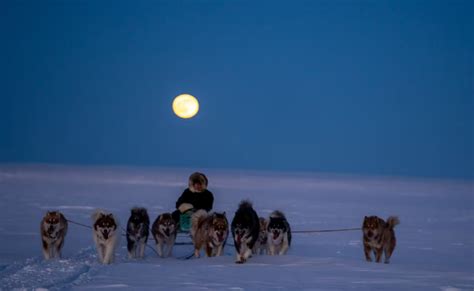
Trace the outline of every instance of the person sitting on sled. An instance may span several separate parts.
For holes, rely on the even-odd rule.
[[[175,221],[179,222],[181,232],[182,231],[189,231],[191,222],[191,216],[196,210],[203,209],[209,212],[213,207],[214,198],[212,193],[207,189],[208,181],[207,177],[203,174],[195,171],[189,178],[189,187],[181,194],[176,203],[176,210],[172,214]]]

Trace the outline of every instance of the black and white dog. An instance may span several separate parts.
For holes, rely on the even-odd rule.
[[[149,233],[149,225],[150,223],[149,216],[145,208],[136,207],[131,209],[131,215],[127,223],[127,232],[126,234],[127,242],[128,258],[144,258],[144,253],[145,247],[148,239]]]
[[[118,241],[117,233],[118,223],[113,214],[106,212],[102,210],[96,210],[92,216],[93,222],[93,236],[96,246],[98,254],[99,261],[103,264],[110,264],[113,262],[115,255],[115,251],[116,245]]]
[[[231,224],[231,229],[237,254],[236,263],[244,263],[251,256],[253,247],[257,240],[259,236],[260,226],[259,218],[252,205],[249,201],[244,200],[239,204],[239,208],[236,212]]]
[[[285,255],[291,244],[291,229],[289,224],[284,214],[280,211],[275,211],[271,213],[268,221],[267,232],[268,240],[267,238],[268,247],[268,251],[269,255]]]

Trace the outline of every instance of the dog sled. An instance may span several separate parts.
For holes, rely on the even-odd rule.
[[[191,210],[190,210],[183,213],[180,213],[179,222],[179,232],[182,232],[189,233],[191,228],[191,217],[194,212]]]
[[[191,217],[193,213],[193,211],[188,211],[184,213],[180,213],[180,217],[179,217],[177,238],[175,244],[178,245],[192,245],[192,241],[190,232],[191,228]]]

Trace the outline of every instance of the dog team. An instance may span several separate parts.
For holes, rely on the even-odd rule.
[[[207,178],[204,174],[196,172],[189,177],[189,186],[182,194],[176,202],[176,210],[172,213],[163,213],[158,216],[151,227],[149,216],[145,208],[136,207],[131,209],[131,213],[127,223],[126,233],[127,247],[129,258],[143,258],[150,230],[156,244],[156,252],[161,257],[168,257],[172,255],[172,251],[178,231],[189,231],[194,247],[194,256],[199,258],[202,248],[208,257],[221,256],[229,234],[229,224],[225,213],[211,212],[214,200],[213,195],[207,188],[208,182]],[[272,255],[285,255],[291,245],[291,228],[284,214],[278,210],[271,213],[268,218],[259,217],[249,201],[243,200],[239,205],[230,225],[230,231],[232,235],[236,252],[236,263],[244,263],[253,255],[267,254]],[[382,254],[386,254],[384,262],[388,263],[396,245],[394,228],[399,222],[398,218],[391,216],[386,221],[376,216],[365,216],[362,227],[364,251],[366,261],[372,261],[370,253],[374,252],[376,263],[381,261]],[[104,264],[111,264],[114,259],[115,249],[119,238],[118,223],[113,214],[98,209],[92,216],[93,224],[93,237],[96,247],[99,261]],[[61,258],[61,253],[68,227],[68,223],[64,215],[57,211],[48,211],[41,222],[41,233],[44,259]]]

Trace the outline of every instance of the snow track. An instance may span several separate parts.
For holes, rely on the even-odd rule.
[[[39,257],[31,258],[23,262],[17,262],[5,267],[0,273],[0,285],[3,290],[8,290],[21,288],[24,289],[30,289],[43,288],[52,290],[56,290],[71,287],[80,283],[85,283],[98,265],[94,249],[88,248],[81,251],[75,256],[68,259],[52,260],[46,261]]]

